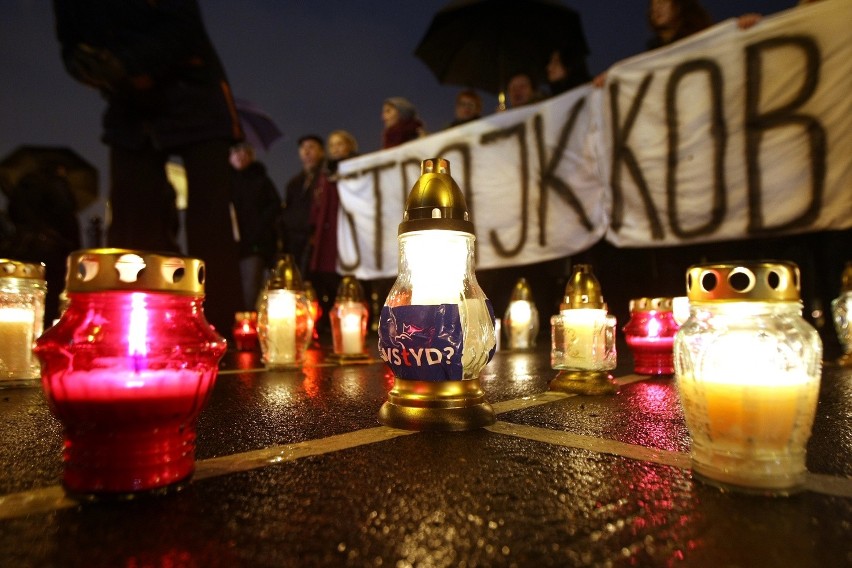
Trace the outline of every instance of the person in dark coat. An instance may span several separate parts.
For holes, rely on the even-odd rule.
[[[230,160],[232,167],[231,175],[232,201],[238,226],[239,242],[240,270],[243,288],[243,310],[253,310],[262,285],[265,269],[271,267],[276,248],[276,223],[281,204],[281,199],[263,164],[256,160],[255,150],[249,143],[241,143],[231,149]]]
[[[311,215],[325,159],[325,142],[319,135],[309,134],[298,138],[298,150],[302,168],[300,172],[287,181],[281,218],[282,251],[292,254],[303,277],[308,278],[311,257],[313,253],[311,244],[314,227],[311,222]]]
[[[81,247],[81,233],[76,211],[76,203],[67,179],[65,169],[60,165],[48,163],[22,177],[11,192],[8,205],[8,215],[15,228],[10,257],[21,261],[45,264],[45,276],[47,287],[45,301],[44,326],[48,328],[59,315],[60,294],[64,288],[67,255]]]
[[[175,211],[174,195],[164,172],[170,156],[179,156],[186,171],[189,198],[184,222],[188,255],[204,259],[207,269],[205,315],[221,334],[228,335],[242,297],[236,244],[230,229],[230,174],[228,160],[230,147],[243,137],[225,72],[204,27],[196,0],[54,0],[57,33],[66,70],[77,80],[100,90],[107,102],[102,139],[110,147],[110,223],[107,232],[108,246],[145,250],[180,252],[171,229]]]

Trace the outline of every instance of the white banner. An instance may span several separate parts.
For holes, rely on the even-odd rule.
[[[490,116],[401,146],[342,162],[339,186],[342,207],[338,230],[341,271],[366,279],[397,275],[397,229],[408,193],[418,176],[421,159],[442,156],[450,161],[452,175],[464,192],[477,232],[477,268],[493,268],[539,262],[583,251],[604,236],[617,246],[665,246],[852,227],[852,49],[845,24],[852,20],[852,1],[828,0],[767,18],[751,30],[739,30],[731,20],[675,45],[627,60],[609,70],[606,88],[582,87],[542,103]]]

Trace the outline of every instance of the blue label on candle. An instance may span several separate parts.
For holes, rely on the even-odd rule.
[[[442,304],[389,307],[383,306],[379,324],[379,347],[381,356],[387,363],[396,376],[405,380],[438,381],[463,380],[462,353],[464,343],[458,304]]]

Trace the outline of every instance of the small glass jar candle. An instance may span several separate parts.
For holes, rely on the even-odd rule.
[[[838,338],[841,348],[843,352],[838,361],[841,366],[848,367],[852,367],[852,321],[852,276],[852,261],[846,263],[842,276],[842,283],[840,295],[832,301],[832,315]]]
[[[822,345],[817,331],[802,317],[799,269],[793,262],[766,262],[722,263],[703,264],[690,267],[687,274],[687,288],[691,315],[676,335],[674,349],[677,386],[692,442],[691,454],[693,469],[697,477],[723,487],[764,493],[787,494],[800,490],[804,482],[806,445],[815,415],[820,382]]]
[[[343,359],[362,359],[368,357],[364,352],[368,318],[368,311],[363,290],[355,276],[345,275],[339,285],[335,302],[329,314],[332,333],[334,356]]]
[[[550,384],[551,390],[582,394],[610,394],[616,392],[617,388],[609,372],[616,367],[616,318],[608,313],[599,282],[589,264],[576,264],[566,287],[564,300],[560,307],[560,313],[551,317],[551,366],[561,372]]]
[[[37,340],[35,351],[42,363],[42,384],[51,408],[64,426],[64,486],[71,494],[87,496],[128,496],[141,492],[162,490],[187,480],[194,470],[196,420],[211,392],[226,344],[205,319],[202,311],[205,271],[202,260],[118,249],[91,249],[73,252],[69,257],[66,289],[70,303],[60,319]]]
[[[629,307],[631,315],[630,319],[623,329],[626,341],[633,355],[635,373],[645,375],[670,375],[674,373],[673,354],[673,341],[679,326],[675,320],[672,309],[672,298],[663,297],[661,298],[637,298],[630,301]]]
[[[16,380],[38,379],[39,375],[39,366],[37,358],[33,354],[34,340],[39,337],[43,331],[44,309],[46,289],[45,274],[45,266],[40,263],[21,262],[9,259],[0,259],[0,384],[9,384]]]
[[[552,340],[551,362],[554,369],[599,370],[610,370],[615,368],[616,358],[615,335],[615,318],[609,314],[599,284],[591,266],[586,264],[576,264],[573,269],[572,275],[566,287],[564,300],[560,307],[560,313],[551,318]]]
[[[533,299],[531,290],[525,278],[520,278],[513,289],[503,322],[507,342],[506,347],[511,350],[518,350],[535,348],[539,327],[539,314]]]
[[[257,312],[251,311],[240,311],[235,314],[235,321],[232,331],[235,347],[238,351],[254,351],[258,346]]]
[[[312,338],[314,322],[299,271],[292,256],[288,254],[278,258],[259,303],[258,318],[258,330],[264,363],[269,368],[298,366],[302,364],[305,352]]]

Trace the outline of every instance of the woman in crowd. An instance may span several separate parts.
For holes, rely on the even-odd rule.
[[[382,120],[384,124],[384,129],[382,133],[382,149],[391,148],[426,135],[425,134],[424,125],[418,116],[416,109],[412,103],[403,97],[391,97],[384,101],[382,109]]]

